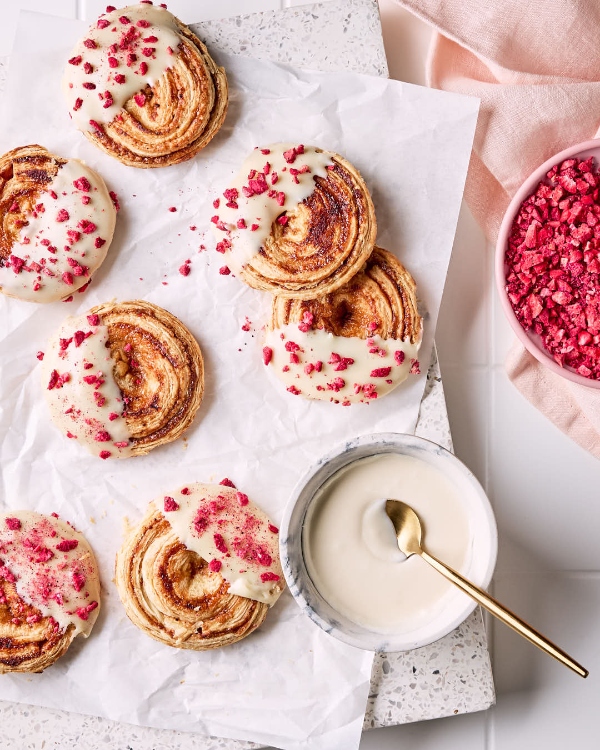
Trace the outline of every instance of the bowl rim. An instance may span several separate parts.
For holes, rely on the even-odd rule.
[[[582,154],[589,151],[595,151],[600,164],[600,138],[585,141],[569,147],[557,153],[549,158],[529,175],[523,182],[511,200],[502,219],[495,248],[495,279],[500,301],[506,317],[514,332],[528,352],[537,360],[551,371],[572,382],[591,388],[600,389],[600,380],[592,380],[559,365],[536,340],[534,333],[526,331],[517,319],[505,289],[505,257],[508,238],[514,218],[523,201],[530,196],[537,185],[551,168],[565,160]]]
[[[464,605],[454,617],[429,635],[421,638],[415,638],[412,632],[395,638],[393,633],[382,633],[362,628],[354,623],[363,632],[358,636],[344,631],[337,620],[324,617],[316,611],[305,591],[305,586],[298,584],[296,569],[305,574],[310,584],[308,588],[314,590],[313,594],[333,612],[334,608],[324,599],[311,580],[302,553],[299,567],[291,559],[287,548],[295,542],[290,541],[290,523],[308,483],[335,460],[345,454],[350,455],[364,448],[374,448],[372,455],[388,452],[402,452],[401,448],[423,449],[430,456],[436,454],[449,461],[472,486],[487,538],[483,542],[489,552],[479,583],[484,589],[489,585],[496,565],[498,546],[497,526],[492,506],[483,488],[471,470],[451,452],[431,440],[406,433],[393,433],[387,432],[363,435],[340,444],[317,460],[305,471],[296,484],[286,505],[280,527],[280,554],[283,573],[292,596],[303,612],[324,631],[335,638],[359,649],[378,652],[390,652],[409,651],[432,643],[449,634],[473,612],[477,605],[475,601],[464,595]],[[317,493],[319,487],[343,466],[338,466],[333,472],[324,478],[306,501],[301,514],[300,528],[296,533],[300,538],[299,544],[301,549],[303,525],[310,503]],[[343,465],[349,464],[368,455],[351,458]]]

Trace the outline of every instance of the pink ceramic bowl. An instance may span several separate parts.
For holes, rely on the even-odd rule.
[[[595,159],[596,166],[600,165],[600,139],[583,142],[573,146],[551,157],[532,173],[521,186],[511,201],[502,221],[496,247],[495,270],[496,282],[502,307],[515,333],[528,351],[541,363],[555,373],[573,382],[592,388],[600,388],[600,381],[582,376],[571,368],[563,367],[554,360],[550,353],[545,350],[540,337],[532,331],[527,331],[522,327],[515,314],[505,288],[506,272],[505,254],[509,236],[514,219],[524,200],[534,193],[539,183],[545,178],[546,174],[553,166],[571,158],[585,159],[592,155]]]

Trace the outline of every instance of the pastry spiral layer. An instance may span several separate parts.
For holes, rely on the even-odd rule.
[[[271,323],[263,353],[265,362],[286,385],[288,391],[295,395],[344,403],[367,402],[389,392],[410,374],[420,372],[417,356],[422,336],[422,320],[417,311],[416,284],[409,272],[390,252],[376,247],[361,271],[341,288],[311,300],[294,300],[278,296],[274,298]]]
[[[99,612],[100,588],[97,565],[92,551],[84,537],[68,524],[53,516],[46,516],[30,511],[17,511],[0,513],[0,673],[13,672],[40,672],[53,664],[68,648],[74,638],[80,633],[87,637],[91,631]]]
[[[87,284],[106,256],[114,232],[116,216],[116,196],[110,194],[100,176],[80,161],[55,156],[39,145],[30,145],[14,149],[0,157],[0,290],[6,295],[36,302],[51,302],[67,297]]]
[[[269,609],[283,588],[283,579],[277,555],[276,530],[258,508],[250,504],[246,496],[227,486],[194,484],[180,489],[160,501],[161,511],[152,502],[145,517],[139,526],[129,532],[117,556],[115,581],[127,615],[133,623],[151,637],[173,647],[204,650],[230,645],[244,638],[261,625]],[[265,533],[273,538],[270,544],[264,542]]]
[[[376,235],[376,222],[373,204],[365,182],[356,168],[340,155],[311,146],[284,144],[277,144],[264,148],[257,148],[245,162],[233,183],[214,204],[218,208],[211,220],[218,240],[217,250],[223,253],[228,266],[252,287],[288,298],[307,299],[334,291],[350,279],[361,267],[372,251]]]
[[[65,71],[63,87],[71,115],[77,126],[97,146],[123,163],[135,167],[158,167],[176,164],[189,159],[208,144],[218,131],[225,118],[228,104],[228,85],[224,69],[217,66],[203,43],[184,25],[164,8],[141,4],[104,13],[73,50]]]
[[[102,459],[145,454],[157,446],[177,439],[190,425],[203,398],[203,361],[200,347],[188,329],[172,314],[153,304],[141,300],[118,303],[106,303],[91,309],[87,315],[68,319],[54,336],[43,360],[42,379],[53,420],[68,438],[77,440]]]

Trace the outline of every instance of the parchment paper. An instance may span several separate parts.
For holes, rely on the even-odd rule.
[[[86,24],[23,12],[11,61],[1,131],[1,151],[36,141],[59,155],[81,158],[99,171],[119,196],[122,208],[110,254],[88,290],[70,302],[43,306],[0,298],[0,454],[3,500],[6,506],[58,512],[85,533],[99,558],[103,587],[102,613],[89,640],[74,643],[67,655],[42,675],[11,675],[0,678],[0,698],[108,717],[126,722],[256,741],[284,748],[334,749],[358,747],[369,684],[373,655],[341,644],[305,618],[286,591],[258,632],[232,647],[205,653],[181,651],[153,642],[127,620],[112,582],[114,555],[120,544],[124,516],[136,523],[150,499],[160,497],[182,483],[230,478],[278,522],[294,483],[314,460],[344,439],[372,431],[414,431],[468,163],[478,107],[477,100],[353,73],[323,74],[232,56],[218,56],[230,79],[231,97],[226,123],[212,143],[192,161],[167,169],[139,170],[125,167],[93,148],[71,124],[59,88],[63,63]],[[278,141],[309,143],[340,152],[359,168],[372,192],[379,226],[378,244],[396,253],[416,278],[426,330],[421,352],[423,376],[413,377],[383,400],[349,408],[292,397],[261,363],[262,329],[269,315],[270,298],[217,271],[224,259],[215,252],[209,224],[213,204],[252,147]],[[49,423],[35,354],[64,317],[110,299],[148,299],[180,317],[201,343],[206,365],[206,398],[186,438],[141,458],[103,462],[67,440]],[[191,258],[191,274],[184,278],[177,269]]]

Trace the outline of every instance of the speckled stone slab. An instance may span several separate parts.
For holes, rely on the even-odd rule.
[[[376,0],[343,0],[196,24],[191,27],[213,51],[238,54],[325,71],[345,70],[385,77],[388,73]],[[375,655],[364,728],[369,729],[482,710],[494,704],[495,696],[486,636],[481,613],[478,608],[460,627],[438,642],[411,652]],[[259,748],[257,744],[121,724],[100,718],[0,701],[0,749],[39,750],[66,750],[84,748],[88,750],[236,750]],[[415,433],[451,450],[452,444],[439,368],[434,352]],[[7,60],[0,58],[0,92],[4,88]]]

